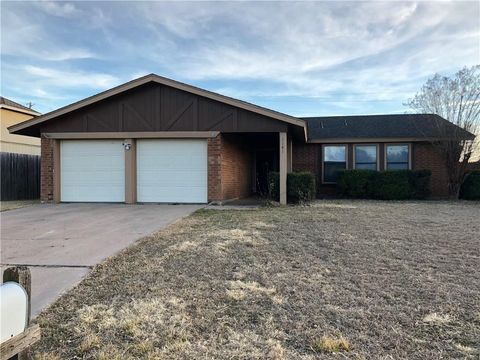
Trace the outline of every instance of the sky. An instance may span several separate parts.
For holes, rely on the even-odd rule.
[[[93,1],[77,2],[11,2],[1,1],[1,95],[23,104],[31,102],[36,110],[45,113],[144,75],[154,73],[295,116],[313,116],[400,113],[410,110],[403,104],[417,92],[425,81],[435,73],[450,76],[463,67],[480,64],[480,1],[360,2],[327,1],[323,2],[180,2]]]

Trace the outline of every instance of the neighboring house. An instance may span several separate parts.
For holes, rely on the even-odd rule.
[[[439,118],[434,115],[400,115],[311,118],[301,119],[151,74],[10,128],[12,133],[42,138],[42,170],[41,197],[43,201],[135,202],[202,203],[245,197],[266,189],[268,171],[280,171],[280,202],[286,203],[286,173],[292,171],[310,171],[317,176],[319,193],[328,192],[336,181],[336,170],[344,168],[399,169],[431,169],[434,196],[447,196],[446,171],[441,158],[429,142],[434,135],[431,122]]]
[[[40,155],[40,139],[31,137],[12,134],[6,129],[9,127],[25,121],[41,114],[29,108],[12,101],[4,97],[0,97],[0,120],[1,125],[0,134],[0,152],[17,153],[35,155]]]

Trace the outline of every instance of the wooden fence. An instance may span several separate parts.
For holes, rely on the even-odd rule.
[[[9,153],[2,152],[0,155],[0,182],[1,187],[0,200],[4,201],[11,200],[21,200],[38,199],[40,196],[40,156],[32,155]]]

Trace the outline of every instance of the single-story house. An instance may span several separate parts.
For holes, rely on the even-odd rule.
[[[430,144],[437,120],[446,121],[435,115],[389,115],[298,118],[162,77],[151,74],[9,128],[11,133],[41,138],[42,165],[41,184],[41,199],[45,201],[66,202],[126,202],[204,203],[239,198],[267,191],[267,174],[271,171],[280,171],[280,203],[286,203],[286,173],[293,171],[309,171],[316,175],[319,194],[330,192],[335,183],[338,169],[431,169],[433,196],[447,196],[447,174],[441,157]]]

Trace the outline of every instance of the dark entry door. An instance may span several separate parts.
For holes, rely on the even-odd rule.
[[[268,195],[268,175],[270,172],[274,172],[278,171],[278,160],[276,152],[272,149],[264,149],[256,151],[256,190],[258,195],[264,196]]]

